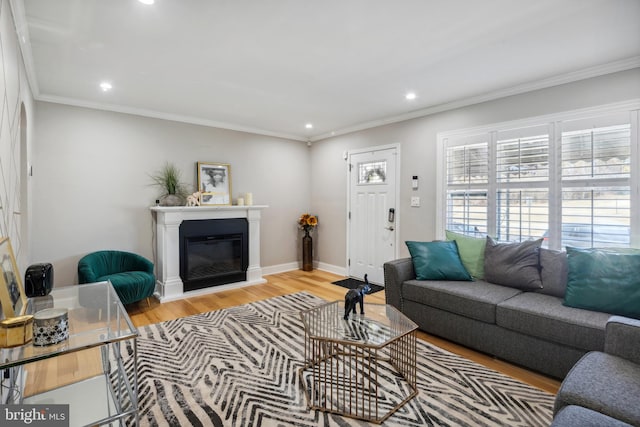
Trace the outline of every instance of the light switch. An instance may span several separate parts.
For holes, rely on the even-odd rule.
[[[411,197],[411,207],[419,207],[420,205],[420,197],[416,196],[412,196],[414,197]]]

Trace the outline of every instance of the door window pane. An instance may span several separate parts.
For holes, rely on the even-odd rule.
[[[377,162],[358,163],[358,184],[380,184],[386,182],[387,162],[385,161],[375,161]]]

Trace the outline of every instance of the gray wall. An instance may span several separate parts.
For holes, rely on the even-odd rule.
[[[173,162],[182,171],[184,180],[195,187],[197,180],[196,161],[222,162],[231,164],[233,198],[247,192],[253,192],[254,204],[270,205],[263,212],[261,239],[262,265],[282,269],[297,267],[300,235],[295,222],[300,214],[307,211],[310,205],[310,149],[302,142],[123,114],[42,102],[35,102],[35,133],[33,171],[33,242],[31,262],[53,262],[56,286],[77,283],[77,261],[88,252],[104,249],[118,249],[132,251],[153,259],[152,241],[153,237],[152,217],[149,209],[160,193],[151,185],[149,175],[161,168],[165,161]]]
[[[148,175],[159,169],[166,160],[174,162],[183,172],[185,180],[196,185],[196,161],[217,161],[231,163],[233,196],[252,191],[255,203],[270,205],[263,213],[262,242],[262,264],[270,272],[296,268],[300,259],[300,234],[294,221],[306,210],[319,215],[320,225],[314,235],[315,257],[325,269],[344,273],[346,266],[346,212],[347,176],[343,153],[352,149],[399,143],[401,155],[401,204],[398,210],[400,240],[429,240],[435,237],[436,134],[440,132],[471,127],[582,108],[640,97],[640,68],[475,105],[315,142],[310,149],[301,142],[122,114],[40,102],[36,102],[34,149],[32,262],[54,262],[57,285],[77,283],[76,266],[79,258],[90,251],[109,248],[130,250],[153,258],[150,207],[158,195],[151,185]],[[420,175],[420,189],[415,193],[410,186],[412,175]],[[421,208],[409,208],[411,195],[421,196]],[[405,245],[400,244],[400,257],[408,254]]]
[[[312,211],[320,217],[318,233],[318,256],[321,262],[330,265],[346,267],[347,246],[346,233],[347,183],[346,165],[342,155],[346,151],[361,148],[396,143],[400,144],[401,165],[400,204],[397,210],[400,234],[399,256],[409,256],[404,241],[409,240],[430,240],[436,237],[436,161],[437,133],[446,131],[462,129],[622,101],[640,98],[640,69],[626,71],[500,99],[406,121],[327,139],[313,144],[311,159],[311,179]],[[411,175],[419,175],[420,187],[418,191],[411,190]],[[410,208],[410,199],[413,195],[421,197],[421,208]]]

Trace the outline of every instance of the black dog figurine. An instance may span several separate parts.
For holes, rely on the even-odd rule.
[[[344,306],[345,306],[344,320],[348,320],[351,310],[356,315],[356,304],[360,303],[359,304],[360,308],[360,313],[364,315],[364,295],[370,292],[371,288],[368,282],[366,273],[364,277],[365,284],[360,286],[356,289],[351,289],[346,293]]]

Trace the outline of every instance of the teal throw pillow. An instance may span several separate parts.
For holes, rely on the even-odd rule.
[[[484,238],[476,238],[446,230],[446,240],[451,240],[456,242],[461,260],[464,266],[471,276],[478,279],[484,279],[484,262],[486,239]]]
[[[565,296],[564,305],[577,308],[581,308],[640,319],[640,249],[601,249],[595,248],[585,249],[570,247],[566,247],[568,260],[568,282]]]
[[[451,241],[418,242],[412,241],[407,241],[406,244],[411,255],[417,280],[446,280],[469,281],[473,280],[465,268],[460,259],[456,242]]]

